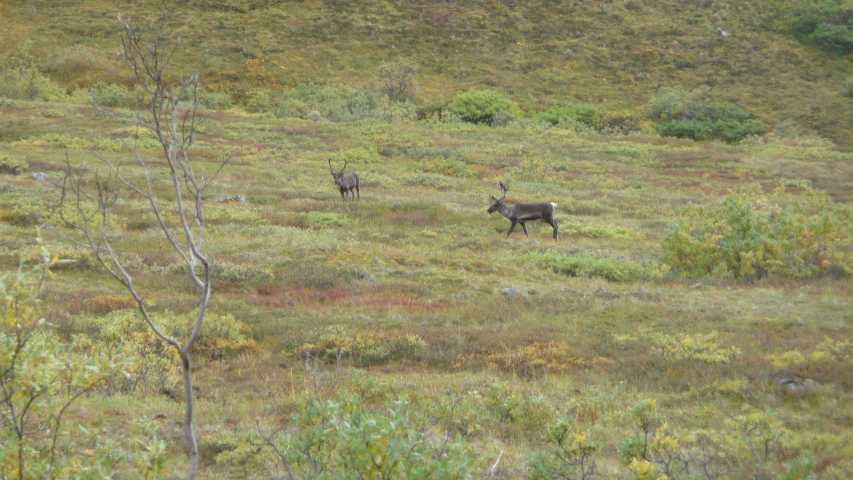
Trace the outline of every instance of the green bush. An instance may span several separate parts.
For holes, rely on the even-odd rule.
[[[280,118],[300,118],[318,121],[343,122],[374,119],[392,123],[397,123],[416,118],[416,106],[408,101],[399,102],[390,100],[388,97],[367,92],[344,85],[334,85],[320,86],[310,83],[300,85],[292,90],[267,91],[259,92],[248,102],[247,109],[251,112],[262,113],[270,113]]]
[[[24,159],[19,157],[6,155],[0,155],[0,174],[8,174],[17,175],[24,172],[29,167],[28,162]]]
[[[535,253],[530,255],[538,263],[553,270],[554,272],[569,276],[580,277],[597,277],[612,281],[628,281],[647,278],[648,274],[643,266],[629,261],[625,261],[614,258],[597,257],[589,254],[575,255],[563,255],[552,253]]]
[[[697,110],[703,105],[708,103],[707,96],[709,89],[706,85],[696,88],[691,91],[687,91],[683,86],[677,85],[672,87],[662,87],[649,99],[644,108],[647,117],[654,120],[665,121],[681,118],[688,114],[689,112]]]
[[[107,440],[100,441],[88,439],[88,428],[98,428],[80,416],[68,414],[67,408],[101,387],[113,376],[121,374],[133,364],[127,353],[111,345],[108,351],[92,354],[86,352],[85,341],[79,338],[61,339],[42,315],[39,296],[46,279],[54,277],[51,270],[64,262],[41,245],[38,238],[40,264],[30,268],[22,262],[17,271],[0,275],[0,295],[4,300],[0,305],[0,313],[4,326],[0,333],[0,426],[0,473],[4,478],[74,478],[86,463],[107,465],[109,456],[121,448]],[[93,477],[109,477],[104,471],[86,471]],[[126,459],[134,462],[139,459],[128,454]]]
[[[315,372],[315,383],[320,391],[304,395],[288,420],[288,432],[278,435],[266,435],[259,429],[263,439],[280,462],[282,469],[295,478],[349,479],[382,478],[451,480],[472,478],[474,455],[460,434],[443,438],[432,435],[430,420],[411,407],[408,402],[391,398],[391,386],[376,383],[358,372],[350,372],[347,376],[328,379]]]
[[[786,17],[787,24],[796,35],[803,41],[812,43],[825,50],[847,54],[853,52],[853,6],[848,2],[843,2],[836,0],[798,0]]]
[[[339,150],[328,154],[318,155],[321,159],[321,163],[326,163],[327,159],[331,160],[333,167],[339,169],[343,167],[345,162],[348,164],[348,172],[354,166],[366,164],[377,163],[381,160],[375,145],[369,145],[364,147],[359,147]]]
[[[535,117],[542,121],[556,126],[567,119],[572,119],[582,123],[590,127],[597,128],[601,122],[601,118],[596,109],[590,105],[582,104],[571,104],[563,107],[555,106],[544,112],[538,113]]]
[[[299,218],[304,224],[306,226],[313,229],[322,229],[349,225],[349,221],[346,215],[332,212],[326,212],[312,211],[314,212],[300,213]]]
[[[62,99],[65,95],[60,86],[56,84],[48,77],[40,72],[36,66],[34,60],[26,56],[19,58],[12,58],[0,56],[0,97],[18,100],[58,101]]]
[[[658,132],[661,136],[680,138],[687,138],[698,141],[718,139],[731,143],[741,140],[750,135],[760,135],[766,132],[768,125],[756,120],[749,120],[745,122],[728,121],[677,120],[658,126]]]
[[[134,108],[136,101],[135,95],[132,90],[122,85],[101,82],[92,87],[91,94],[94,100],[95,104],[101,107],[122,108]]]
[[[379,69],[379,90],[392,101],[410,100],[413,99],[417,92],[417,68],[400,60],[398,60],[381,65]]]
[[[226,110],[233,107],[233,100],[231,94],[226,92],[220,93],[198,93],[198,102],[201,107],[212,110]]]
[[[409,186],[417,186],[430,187],[439,190],[449,190],[455,187],[455,184],[450,181],[443,175],[431,173],[412,173],[402,177],[402,183]]]
[[[848,98],[853,99],[853,76],[846,78],[842,87],[842,94]]]
[[[594,457],[599,448],[598,444],[590,441],[587,433],[582,433],[579,428],[572,423],[571,419],[561,419],[547,428],[545,438],[551,449],[547,452],[537,452],[528,463],[531,480],[548,480],[556,478],[586,480],[596,478],[596,464]]]
[[[731,105],[709,104],[697,109],[685,112],[680,118],[659,125],[657,129],[662,136],[681,138],[688,138],[699,141],[717,139],[732,143],[741,140],[749,135],[761,135],[767,131],[768,126],[762,122],[751,118],[750,114],[739,107]]]
[[[710,275],[750,280],[762,278],[770,274],[799,278],[810,278],[827,275],[837,277],[853,275],[853,214],[849,207],[835,205],[824,193],[810,190],[801,196],[775,198],[781,205],[767,205],[763,202],[752,202],[740,195],[728,196],[719,207],[688,207],[678,225],[662,241],[663,257],[662,262],[675,270],[691,276]]]
[[[299,347],[296,352],[300,358],[315,358],[332,364],[339,358],[345,358],[352,361],[355,365],[362,366],[381,365],[393,360],[409,359],[422,357],[429,345],[418,335],[395,332],[354,331],[344,326],[339,325],[326,328],[313,343],[308,343]]]
[[[649,118],[664,122],[657,127],[658,133],[664,136],[702,140],[717,139],[735,143],[749,135],[758,135],[763,133],[769,128],[765,124],[755,119],[747,112],[738,106],[709,103],[707,99],[708,87],[703,86],[687,92],[682,86],[662,87],[647,103],[645,107],[646,114]]]
[[[491,90],[476,90],[457,94],[447,107],[447,112],[465,122],[477,124],[483,123],[491,125],[498,119],[506,120],[507,114],[511,119],[521,116],[521,111],[517,105],[502,94]]]
[[[470,170],[466,163],[456,160],[452,160],[438,159],[436,160],[432,160],[419,164],[419,169],[424,172],[428,173],[432,173],[459,178],[472,178],[476,177],[476,173]]]

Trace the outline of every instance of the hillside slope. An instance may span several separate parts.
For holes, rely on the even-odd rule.
[[[771,124],[788,118],[844,144],[853,122],[850,100],[841,95],[843,81],[853,74],[850,58],[804,46],[786,32],[774,2],[766,0],[751,2],[656,0],[579,1],[567,2],[482,0],[467,2],[438,1],[412,2],[385,0],[350,2],[339,0],[186,0],[166,12],[168,27],[190,45],[182,61],[192,66],[209,54],[206,75],[209,89],[228,91],[243,100],[253,89],[295,85],[304,82],[368,85],[375,80],[379,64],[396,58],[420,66],[418,102],[472,88],[492,87],[507,93],[529,110],[580,100],[610,111],[639,108],[658,87],[679,84],[689,87],[709,85],[714,100],[740,104]],[[8,54],[26,50],[38,60],[40,68],[65,86],[87,86],[100,81],[119,82],[115,42],[109,37],[117,13],[156,21],[164,12],[158,7],[142,7],[134,2],[118,1],[66,0],[62,1],[7,1],[0,5],[0,52]]]

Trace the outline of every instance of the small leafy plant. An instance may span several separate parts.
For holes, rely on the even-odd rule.
[[[502,94],[492,90],[475,90],[457,94],[447,107],[445,111],[465,122],[477,124],[486,124],[490,125],[502,116],[517,117],[521,115],[521,111],[515,103]]]

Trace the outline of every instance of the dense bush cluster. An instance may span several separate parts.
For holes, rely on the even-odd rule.
[[[704,207],[689,206],[677,227],[662,240],[664,256],[662,261],[673,269],[692,276],[709,275],[739,279],[759,279],[772,274],[798,278],[812,278],[822,276],[844,277],[853,274],[853,214],[849,207],[834,204],[828,196],[818,191],[810,190],[802,195],[794,196],[778,195],[770,199],[775,202],[752,201],[741,195],[728,196],[720,206]]]
[[[345,479],[382,478],[420,479],[428,478],[449,480],[471,478],[474,459],[473,453],[460,434],[440,440],[428,430],[447,413],[432,418],[412,408],[410,402],[394,398],[391,386],[371,380],[359,372],[351,372],[343,377],[339,371],[328,374],[315,374],[316,391],[304,395],[289,418],[287,431],[276,434],[265,434],[263,429],[258,429],[268,448],[265,453],[272,456],[278,464],[276,470],[287,473],[287,478]]]
[[[730,142],[736,142],[750,135],[759,135],[767,132],[768,126],[738,106],[710,103],[706,97],[708,91],[707,87],[701,87],[688,92],[682,87],[661,88],[656,95],[652,97],[645,107],[648,117],[663,122],[657,126],[658,133],[663,136],[694,139],[698,141],[715,139]]]
[[[157,437],[158,423],[145,420],[135,420],[129,430],[120,435],[111,435],[103,425],[90,425],[83,418],[69,414],[72,405],[108,386],[111,378],[123,378],[138,364],[130,353],[115,345],[105,345],[102,351],[95,352],[87,348],[87,340],[77,337],[65,338],[40,316],[39,295],[46,279],[53,276],[52,270],[66,262],[39,245],[39,263],[32,267],[21,265],[16,273],[0,276],[0,315],[3,325],[0,335],[0,453],[0,478],[99,478],[128,475],[127,469],[145,478],[160,471],[166,452],[166,444]]]
[[[501,93],[491,90],[474,90],[458,93],[447,106],[446,110],[448,114],[462,121],[476,124],[499,125],[504,125],[513,119],[518,118],[521,114],[520,108],[512,101]]]
[[[387,96],[379,95],[344,85],[330,85],[322,86],[309,83],[300,85],[292,90],[267,91],[259,92],[248,102],[247,109],[251,112],[267,112],[281,118],[300,118],[318,121],[343,122],[372,119],[395,123],[416,118],[416,106],[408,101],[392,101]]]
[[[28,162],[24,159],[16,156],[6,155],[0,155],[0,174],[6,174],[17,175],[27,170],[28,166]]]
[[[532,259],[543,266],[547,267],[558,273],[569,276],[593,278],[602,278],[612,281],[628,281],[648,278],[648,273],[643,266],[633,262],[610,257],[600,257],[588,254],[574,255],[562,255],[553,253],[531,254]]]
[[[555,106],[544,112],[536,114],[536,118],[555,126],[570,119],[594,128],[598,127],[601,122],[601,117],[595,108],[589,105],[583,104],[572,104],[565,106]]]
[[[688,138],[699,141],[717,139],[729,142],[736,142],[750,135],[759,135],[767,132],[768,126],[762,122],[751,117],[749,113],[739,107],[730,105],[710,104],[695,110],[687,112],[680,118],[661,124],[658,128],[658,132],[663,136],[682,138]]]
[[[54,83],[45,75],[39,71],[33,59],[26,56],[16,58],[0,57],[0,98],[5,98],[19,100],[57,101],[65,95],[60,86]]]
[[[800,0],[795,2],[786,19],[788,25],[794,33],[806,42],[812,43],[825,50],[847,54],[853,52],[853,6],[848,2],[836,0]]]

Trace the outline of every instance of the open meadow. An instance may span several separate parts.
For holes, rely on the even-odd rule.
[[[211,182],[201,195],[203,252],[209,260],[212,291],[201,335],[192,350],[194,409],[201,478],[492,479],[853,479],[853,149],[848,142],[852,99],[850,55],[826,54],[794,39],[770,1],[723,11],[686,2],[681,23],[669,26],[682,44],[655,33],[670,2],[573,2],[566,11],[487,4],[477,30],[478,8],[447,5],[406,10],[392,2],[311,2],[288,11],[275,2],[197,1],[186,8],[233,36],[240,17],[254,36],[204,42],[190,35],[177,56],[175,78],[190,69],[183,61],[206,48],[212,55],[198,92],[176,88],[174,111],[197,120],[189,153],[194,178]],[[0,3],[0,47],[0,285],[5,329],[0,357],[0,478],[186,478],[182,361],[146,325],[133,298],[94,257],[76,224],[105,237],[141,295],[140,303],[167,335],[185,338],[198,314],[200,265],[191,272],[163,235],[162,227],[183,231],[174,192],[192,192],[190,175],[172,177],[160,139],[133,123],[150,120],[150,112],[139,113],[127,67],[92,52],[115,51],[114,37],[91,33],[108,25],[96,2]],[[500,181],[508,185],[506,203],[554,202],[560,237],[539,220],[506,236],[510,221],[486,210],[501,193]],[[762,50],[779,53],[772,72],[743,45],[710,43],[713,60],[703,61],[703,28],[728,19]],[[603,70],[619,70],[618,88],[595,79],[591,64],[636,37],[639,55],[614,54]],[[360,200],[343,200],[328,168],[359,174]],[[392,41],[407,53],[391,64],[367,53]],[[605,20],[621,34],[583,43],[584,33]],[[271,32],[283,24],[292,49],[272,48]],[[533,28],[569,16],[572,20],[551,33]],[[175,33],[194,25],[176,15],[166,23]],[[144,186],[136,193],[110,197],[123,183]],[[332,60],[324,68],[307,59],[317,50]],[[500,62],[489,56],[501,45],[512,51]],[[288,54],[300,75],[281,73]],[[32,42],[16,46],[14,36],[32,36]],[[44,32],[61,31],[54,45]],[[506,87],[528,81],[530,90]]]
[[[547,430],[561,419],[596,445],[597,472],[605,478],[630,476],[619,455],[621,444],[637,434],[635,404],[654,400],[666,434],[689,446],[706,434],[738,478],[758,465],[742,432],[745,415],[772,414],[771,436],[780,436],[766,456],[775,470],[798,458],[812,458],[826,478],[843,478],[850,473],[852,303],[849,274],[807,279],[768,277],[756,281],[707,275],[690,278],[674,274],[662,259],[662,243],[689,205],[714,206],[730,195],[743,195],[761,209],[772,209],[821,189],[833,203],[849,204],[853,190],[850,150],[817,141],[775,141],[729,145],[647,137],[582,137],[564,129],[519,129],[460,124],[319,123],[226,111],[205,111],[194,156],[212,172],[226,151],[238,152],[208,192],[206,240],[214,268],[211,330],[219,317],[232,316],[238,333],[205,350],[196,368],[198,425],[205,476],[237,478],[280,467],[257,435],[256,418],[268,431],[292,426],[290,418],[306,394],[340,367],[359,371],[343,374],[339,386],[367,396],[360,401],[381,414],[392,399],[405,400],[418,415],[437,415],[430,436],[459,435],[474,452],[472,472],[483,475],[503,450],[498,472],[506,478],[524,476],[533,452],[550,452]],[[3,114],[21,132],[0,148],[29,162],[27,175],[2,175],[3,269],[12,270],[21,258],[36,260],[34,210],[47,211],[59,194],[50,181],[61,177],[66,155],[72,168],[94,170],[98,163],[88,146],[106,144],[125,127],[88,106],[15,102]],[[117,319],[133,302],[84,252],[58,242],[61,255],[78,261],[61,267],[43,291],[45,317],[64,335],[100,335],[94,325]],[[178,260],[169,255],[142,202],[130,199],[120,204],[112,221],[121,233],[118,245],[154,312],[179,317],[191,313],[191,290]],[[149,390],[84,398],[72,414],[112,434],[126,430],[134,418],[158,419],[159,434],[168,444],[168,471],[180,472],[180,403],[153,387],[157,379]],[[559,241],[544,223],[531,224],[529,240],[518,230],[504,240],[509,221],[485,213],[501,179],[510,183],[508,200],[546,200],[558,203]],[[361,176],[361,201],[341,202],[325,162],[351,154],[348,168]],[[434,413],[440,401],[455,407],[452,413]],[[326,364],[305,369],[308,353]],[[127,154],[117,147],[103,154],[116,160]],[[35,170],[48,174],[48,182],[33,180]],[[239,194],[247,203],[219,201]],[[42,230],[47,244],[59,240]]]

